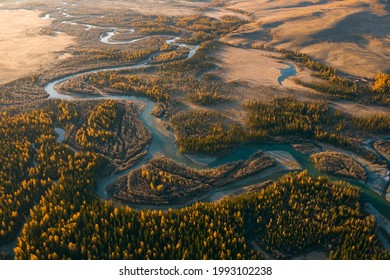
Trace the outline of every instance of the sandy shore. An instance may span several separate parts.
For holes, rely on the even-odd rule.
[[[205,155],[189,154],[185,154],[183,155],[192,161],[205,167],[206,167],[218,159],[218,157],[209,156]]]
[[[284,151],[268,151],[264,153],[268,155],[272,158],[273,158],[286,168],[288,170],[300,170],[303,168],[302,167],[296,159],[295,159],[293,155],[288,152]]]
[[[315,153],[321,152],[321,149],[317,146],[312,143],[301,143],[299,144],[293,144],[292,147],[299,152],[303,154],[309,155]]]
[[[62,52],[73,43],[72,37],[62,33],[53,33],[50,35],[43,34],[43,30],[50,26],[50,21],[39,18],[40,11],[20,10],[0,10],[0,52],[2,56],[0,63],[0,84],[2,84],[33,73],[41,68],[47,66],[63,56]]]
[[[161,133],[167,137],[173,136],[173,132],[168,129],[168,125],[169,125],[167,122],[155,117],[154,116],[155,124],[155,128],[161,132]]]

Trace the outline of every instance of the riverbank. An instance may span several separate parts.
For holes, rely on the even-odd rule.
[[[134,168],[138,167],[152,158],[156,154],[161,153],[179,163],[184,163],[191,167],[198,167],[202,165],[180,153],[177,149],[174,139],[171,133],[166,133],[156,122],[156,118],[151,115],[151,111],[154,107],[155,103],[149,100],[132,96],[116,96],[104,95],[106,96],[94,97],[84,96],[84,100],[108,99],[129,100],[143,102],[146,106],[140,116],[143,123],[152,132],[152,141],[148,148],[148,153]],[[308,162],[307,157],[297,152],[289,145],[253,145],[248,150],[246,145],[237,149],[232,153],[222,157],[208,164],[210,168],[214,167],[237,160],[244,160],[248,158],[255,152],[261,150],[270,151],[274,158],[278,160],[284,167],[280,170],[276,170],[271,174],[263,174],[262,180],[268,180],[285,173],[289,170],[307,169],[315,175],[319,174],[312,165]],[[285,89],[278,84],[277,77],[280,77],[280,62],[276,60],[273,56],[278,54],[259,50],[245,50],[223,46],[229,50],[235,49],[232,54],[238,55],[237,51],[244,52],[254,52],[261,56],[261,62],[268,58],[270,63],[274,63],[274,74],[266,78],[275,86]],[[72,74],[53,81],[45,86],[45,91],[49,94],[49,98],[72,99],[78,99],[71,96],[67,96],[59,93],[55,88],[59,84],[82,75],[82,74]],[[142,62],[135,63],[131,66],[122,66],[109,68],[109,70],[135,69],[143,67],[149,67],[148,63],[150,57]],[[119,173],[113,177],[102,180],[98,188],[98,193],[103,194],[103,198],[106,197],[105,187],[110,183],[114,182],[119,177]],[[191,50],[186,58],[191,58],[199,48],[193,46],[182,44],[178,44],[182,47],[187,47]],[[259,178],[248,178],[239,183],[243,184],[255,184]],[[108,70],[106,67],[101,69],[95,69],[91,71],[85,72],[83,74],[95,73]],[[289,83],[295,87],[300,87],[291,81],[285,80],[283,85],[289,85]],[[175,44],[178,38],[165,40],[169,44]],[[128,174],[132,169],[120,173],[120,175]],[[242,65],[235,60],[235,67]],[[107,33],[99,38],[107,38]],[[247,58],[252,56],[243,55]],[[243,188],[241,184],[238,188]]]
[[[137,167],[145,163],[156,154],[161,152],[168,157],[173,159],[181,163],[189,164],[189,166],[197,166],[197,164],[186,157],[178,151],[172,136],[168,137],[156,129],[155,121],[155,117],[151,115],[151,111],[154,107],[155,103],[145,99],[132,96],[106,96],[99,98],[88,98],[93,100],[100,99],[107,99],[132,100],[146,103],[147,107],[141,113],[141,119],[147,127],[152,133],[152,142],[148,149],[148,154],[136,165]],[[295,150],[289,145],[281,144],[275,144],[273,145],[244,145],[238,148],[232,153],[221,158],[212,163],[209,167],[218,166],[235,160],[244,159],[248,157],[258,150],[273,151],[277,151],[284,150],[290,153],[304,169],[309,169],[310,174],[316,175],[321,173],[317,172],[313,166],[308,161],[308,156],[301,154]],[[262,174],[260,179],[255,176],[240,181],[240,183],[227,188],[228,193],[216,193],[202,197],[196,197],[188,202],[189,204],[204,199],[207,201],[214,201],[232,193],[232,188],[235,191],[251,184],[259,183],[268,180],[276,179],[288,171],[284,169],[274,170],[269,174]],[[72,99],[73,97],[60,94],[55,89],[55,85],[77,76],[76,74],[50,83],[51,87],[45,86],[51,98],[59,98]],[[107,195],[105,188],[108,184],[114,182],[119,176],[115,175],[115,177],[100,181],[97,192],[101,198],[110,199]],[[117,204],[123,204],[138,208],[141,206],[137,205],[130,205],[117,200]],[[368,196],[372,203],[376,204],[374,196]],[[150,208],[155,206],[147,205],[142,205],[142,208]],[[131,169],[120,174],[122,176],[131,171]],[[182,205],[174,205],[178,208],[183,207]],[[131,67],[137,67],[136,64]],[[84,100],[88,100],[87,96]]]
[[[390,240],[388,239],[390,236],[390,221],[385,217],[376,209],[370,203],[366,203],[365,208],[368,212],[369,214],[374,216],[377,223],[379,227],[385,231],[386,237],[381,234],[380,232],[379,238],[382,244],[386,249],[390,251]]]

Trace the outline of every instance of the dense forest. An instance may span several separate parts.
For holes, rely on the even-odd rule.
[[[244,178],[258,173],[275,165],[275,160],[267,156],[264,153],[260,152],[255,154],[245,161],[237,161],[222,165],[215,168],[200,170],[191,169],[184,165],[178,164],[166,157],[159,155],[154,158],[146,164],[137,169],[132,171],[127,175],[120,178],[107,188],[113,197],[133,203],[151,205],[171,205],[175,203],[181,204],[194,198],[205,194],[212,190],[238,181]]]
[[[318,170],[332,174],[340,175],[342,176],[365,181],[367,178],[367,174],[364,168],[357,162],[351,157],[339,152],[326,151],[324,152],[317,153],[310,155],[310,159]]]
[[[360,210],[358,189],[338,183],[330,183],[326,178],[313,178],[304,173],[284,176],[275,184],[250,196],[224,200],[213,204],[196,203],[195,205],[178,210],[158,211],[145,210],[135,211],[127,207],[115,207],[111,202],[104,202],[94,199],[90,191],[80,192],[80,196],[73,199],[72,195],[78,192],[77,187],[70,187],[66,181],[62,181],[62,191],[58,188],[51,190],[32,212],[31,219],[23,229],[22,234],[15,249],[16,258],[63,259],[237,259],[257,259],[263,256],[251,247],[252,242],[257,242],[275,258],[285,258],[313,248],[322,248],[329,253],[329,259],[380,259],[389,257],[388,253],[379,247],[373,218],[365,216]],[[91,189],[82,184],[82,189]],[[90,201],[84,199],[91,196]]]
[[[376,115],[364,118],[350,116],[344,113],[332,109],[325,103],[302,102],[290,97],[284,98],[275,98],[270,104],[256,101],[248,102],[246,106],[247,114],[246,127],[231,122],[227,117],[213,111],[179,113],[171,119],[177,135],[176,141],[181,150],[189,152],[216,153],[230,149],[236,145],[247,141],[266,142],[277,136],[294,136],[304,139],[314,139],[354,150],[358,149],[352,132],[361,130],[372,133],[390,133],[390,118],[385,115]],[[376,158],[372,155],[368,154],[365,156]]]
[[[53,123],[58,121],[57,114],[49,110],[40,110],[13,117],[3,113],[0,120],[2,139],[1,159],[4,163],[1,167],[1,244],[6,243],[21,230],[15,250],[16,259],[256,259],[264,257],[252,247],[254,242],[274,258],[286,258],[314,248],[321,248],[329,253],[329,259],[366,259],[389,258],[388,254],[379,245],[373,218],[365,215],[361,210],[359,190],[344,183],[332,183],[323,177],[317,178],[309,176],[305,173],[286,175],[270,186],[250,195],[227,199],[214,203],[198,203],[179,210],[157,211],[148,210],[136,211],[127,207],[117,207],[111,202],[97,200],[94,190],[104,159],[94,152],[73,152],[63,144],[57,142],[54,134]]]
[[[78,150],[98,153],[108,161],[106,168],[108,170],[113,169],[120,170],[128,168],[146,153],[146,148],[151,140],[151,135],[139,119],[137,115],[139,108],[132,103],[128,102],[119,102],[112,100],[106,101],[79,101],[75,102],[59,101],[51,101],[47,102],[47,107],[53,114],[54,124],[65,129],[65,143]]]
[[[16,243],[12,254],[4,254],[0,258],[35,259],[286,259],[315,250],[324,251],[329,259],[390,259],[390,254],[380,244],[375,219],[363,210],[360,190],[342,181],[334,182],[325,177],[312,177],[305,171],[287,174],[280,178],[252,188],[251,192],[210,203],[197,202],[182,208],[163,211],[150,209],[137,210],[119,203],[98,198],[96,192],[98,182],[113,174],[129,169],[145,157],[152,135],[138,118],[142,107],[131,102],[107,100],[74,101],[46,100],[24,113],[0,113],[0,246]],[[218,39],[242,26],[247,21],[231,16],[223,16],[219,19],[196,15],[176,17],[134,15],[118,18],[114,13],[106,17],[91,17],[80,19],[78,23],[123,27],[112,39],[127,40],[147,35],[147,39],[132,49],[124,47],[95,48],[96,38],[71,53],[78,59],[64,61],[59,72],[51,71],[19,81],[24,87],[12,83],[0,90],[1,100],[5,104],[15,89],[23,96],[32,87],[38,99],[46,94],[40,86],[55,77],[87,69],[149,61],[148,67],[118,71],[102,71],[78,76],[58,86],[61,93],[99,95],[103,93],[145,97],[157,102],[152,114],[173,125],[177,147],[183,152],[219,155],[247,142],[287,142],[291,139],[322,141],[356,151],[375,164],[381,161],[376,154],[357,145],[356,131],[374,134],[390,134],[390,117],[385,115],[376,115],[366,118],[354,117],[333,109],[325,103],[301,102],[292,97],[276,98],[268,103],[257,101],[247,102],[242,108],[246,114],[245,123],[239,123],[212,109],[212,105],[230,101],[233,85],[208,72],[215,67],[211,53],[219,47]],[[216,168],[200,170],[188,168],[160,155],[111,184],[108,192],[116,198],[140,204],[165,205],[190,201],[198,196],[278,165],[275,160],[261,151],[244,161],[231,162]],[[353,82],[335,69],[322,64],[305,55],[283,50],[283,58],[298,62],[313,71],[313,75],[326,81],[322,84],[296,81],[324,93],[329,97],[356,100],[360,93],[364,94],[364,102],[389,104],[390,75],[378,74],[370,88],[367,84]],[[335,153],[330,155],[322,153],[310,157],[319,170],[365,180],[367,175],[362,167],[351,158]],[[166,43],[170,36],[181,36],[177,43],[192,44],[198,51],[188,60],[189,49]],[[388,154],[388,142],[377,142],[378,150]],[[66,138],[60,142],[54,128],[63,128]],[[136,31],[129,33],[128,26],[134,27]]]
[[[212,154],[233,148],[236,145],[244,141],[245,137],[243,128],[239,125],[235,124],[224,116],[216,112],[210,111],[199,111],[195,112],[185,112],[176,114],[172,119],[172,124],[175,129],[176,136],[176,143],[181,151],[192,152],[199,152],[208,154]]]
[[[1,204],[0,213],[1,217],[0,232],[0,244],[4,244],[13,238],[18,232],[30,210],[41,198],[44,193],[52,188],[59,179],[70,170],[79,169],[86,173],[93,173],[96,167],[105,161],[98,155],[90,152],[73,154],[67,147],[58,143],[54,132],[52,112],[47,112],[41,110],[16,116],[2,115],[0,121],[1,160],[3,163],[0,168],[0,186]]]

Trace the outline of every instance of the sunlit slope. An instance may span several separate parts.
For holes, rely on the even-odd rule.
[[[225,39],[233,44],[256,44],[271,47],[292,49],[309,54],[326,62],[339,69],[355,75],[367,77],[373,77],[377,72],[390,72],[390,5],[389,1],[371,0],[356,1],[352,0],[337,1],[325,0],[318,1],[292,0],[279,0],[275,1],[257,0],[244,0],[240,1],[230,1],[228,8],[241,10],[252,14],[256,22],[246,26],[234,34]]]

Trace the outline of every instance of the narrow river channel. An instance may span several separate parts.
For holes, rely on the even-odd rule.
[[[183,154],[178,150],[172,132],[168,135],[163,133],[156,128],[156,118],[150,113],[156,103],[145,98],[132,96],[103,96],[97,97],[64,95],[56,90],[56,86],[66,81],[77,77],[81,75],[113,70],[136,69],[151,67],[148,63],[151,59],[151,56],[146,60],[130,66],[115,66],[107,68],[97,69],[86,71],[71,75],[49,82],[44,88],[51,98],[70,100],[83,99],[81,100],[111,99],[138,102],[146,106],[140,116],[141,120],[150,131],[152,135],[152,141],[148,148],[148,153],[140,162],[128,170],[101,180],[98,185],[96,192],[101,199],[111,199],[106,192],[106,187],[121,176],[124,176],[135,169],[146,163],[157,154],[162,154],[178,163],[187,165],[189,167],[199,169],[216,167],[234,161],[247,159],[257,151],[282,151],[291,154],[302,167],[308,170],[309,174],[317,176],[326,174],[318,171],[309,160],[307,155],[302,154],[294,149],[291,145],[285,144],[253,144],[241,145],[231,153],[221,157],[215,158],[206,165],[200,163]],[[182,204],[167,206],[139,205],[129,205],[137,209],[147,208],[160,209],[177,208],[186,206],[197,201],[205,201],[210,202],[215,201],[227,196],[240,193],[244,187],[266,181],[271,179],[273,180],[290,171],[284,168],[275,168],[270,170],[266,170],[261,174],[255,175],[230,185],[212,191],[200,197]],[[361,189],[363,201],[369,202],[387,218],[390,219],[390,204],[385,199],[362,184],[354,181],[349,181]],[[150,36],[127,41],[111,41],[118,29],[106,27],[110,30],[104,32],[100,37],[101,42],[107,44],[130,44],[140,40],[145,39]],[[277,79],[281,85],[285,79],[296,74],[296,70],[294,65],[290,63],[285,63],[290,67],[280,69],[282,75]],[[178,37],[166,40],[167,43],[190,49],[187,59],[192,57],[200,46],[189,45],[176,43],[181,38]],[[100,26],[94,26],[88,25],[87,28],[104,28]],[[333,180],[339,180],[340,178],[329,176]],[[72,21],[67,21],[67,23],[80,24]],[[134,32],[134,29],[128,29],[127,32]],[[126,204],[125,202],[117,201],[120,204]]]

